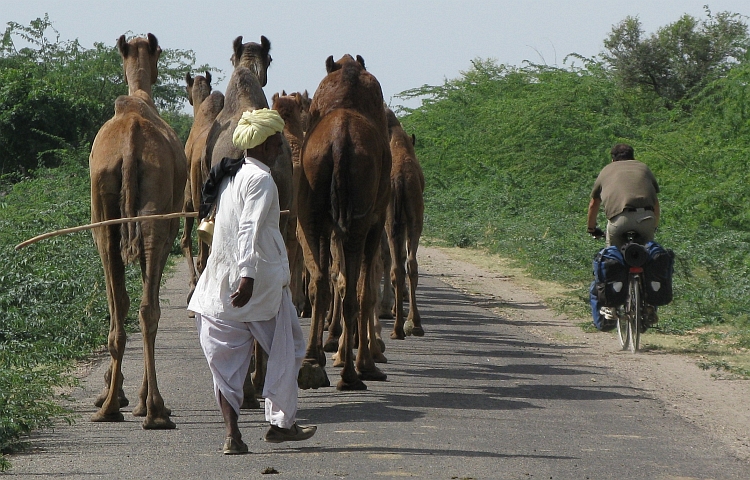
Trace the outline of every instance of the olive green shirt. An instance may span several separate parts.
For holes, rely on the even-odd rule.
[[[621,160],[612,162],[603,168],[595,182],[591,194],[591,198],[597,198],[601,199],[607,219],[611,219],[627,208],[653,208],[657,201],[657,195],[659,188],[655,177],[646,164],[636,160]]]

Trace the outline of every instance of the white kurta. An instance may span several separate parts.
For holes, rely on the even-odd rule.
[[[234,176],[222,182],[219,191],[211,252],[205,269],[198,282],[188,307],[191,311],[219,319],[245,322],[269,320],[275,316],[279,309],[283,287],[288,285],[290,280],[289,265],[284,241],[278,227],[280,212],[277,189],[268,166],[253,158],[246,158],[245,163]],[[230,295],[237,289],[241,277],[249,277],[254,279],[253,295],[248,304],[240,308],[232,307]]]
[[[290,278],[286,248],[278,227],[280,213],[277,188],[271,176],[269,167],[255,159],[248,158],[235,175],[223,181],[219,189],[212,247],[206,268],[202,274],[187,309],[195,312],[200,342],[213,375],[215,395],[222,394],[238,414],[243,398],[243,385],[252,352],[252,340],[257,339],[269,356],[263,394],[266,402],[266,419],[272,424],[288,429],[295,421],[297,406],[297,376],[304,354],[305,343],[288,286]],[[249,302],[241,308],[232,307],[230,295],[237,289],[241,277],[254,278],[253,294]]]

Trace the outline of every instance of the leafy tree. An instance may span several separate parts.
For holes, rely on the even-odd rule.
[[[601,54],[602,58],[611,65],[617,79],[626,87],[640,86],[652,90],[672,104],[698,91],[712,80],[726,74],[730,67],[744,58],[750,47],[750,38],[747,25],[739,14],[722,12],[715,15],[706,7],[707,20],[699,20],[687,14],[682,16],[678,21],[658,29],[656,33],[646,37],[638,18],[630,16],[614,27],[603,43],[607,51]]]
[[[10,21],[0,39],[0,175],[18,171],[25,172],[40,166],[56,166],[56,151],[84,147],[92,142],[101,125],[114,115],[113,107],[116,97],[127,93],[121,58],[115,46],[98,43],[91,49],[83,48],[77,40],[62,41],[46,15],[25,26]],[[191,50],[163,49],[159,64],[159,79],[153,90],[155,104],[160,110],[167,113],[171,120],[179,120],[181,133],[187,116],[180,112],[185,100],[184,74],[194,68],[195,56]],[[206,66],[200,66],[199,70],[212,70]]]

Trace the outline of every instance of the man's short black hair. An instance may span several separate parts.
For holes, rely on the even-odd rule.
[[[616,144],[611,150],[612,161],[627,160],[634,160],[634,151],[631,145],[625,144]]]

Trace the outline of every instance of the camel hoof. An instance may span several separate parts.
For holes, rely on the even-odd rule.
[[[330,382],[324,368],[316,364],[307,363],[303,363],[298,374],[298,387],[301,389],[315,389],[323,387],[330,387]]]
[[[243,398],[243,402],[240,408],[244,410],[248,410],[259,409],[261,408],[259,400],[254,396],[253,396],[249,398],[246,396]]]
[[[124,422],[124,416],[121,412],[117,411],[117,412],[106,414],[99,412],[97,412],[90,417],[90,421],[95,422]]]
[[[383,352],[386,350],[386,346],[384,340],[383,342],[382,338],[377,338],[376,340],[380,348],[380,351]]]
[[[329,353],[336,352],[338,349],[339,343],[339,339],[337,338],[329,338],[325,343],[323,347],[323,351]]]
[[[142,424],[142,428],[145,430],[161,430],[174,429],[176,428],[176,424],[170,420],[168,416],[163,417],[147,417]]]
[[[343,367],[344,365],[344,361],[340,359],[340,357],[337,352],[336,354],[332,355],[333,367]]]
[[[411,335],[415,336],[420,337],[424,336],[424,330],[421,325],[416,325],[411,321],[407,321],[404,326],[404,333],[409,336]]]
[[[132,412],[132,415],[136,417],[146,417],[148,412],[147,413],[147,408],[144,403],[139,403],[139,405],[134,408]]]
[[[377,353],[379,354],[373,354],[373,361],[376,363],[387,363],[387,358],[381,353]]]
[[[94,403],[95,406],[101,408],[107,398],[108,394],[108,389],[105,388],[103,392],[98,396]],[[124,391],[120,390],[118,397],[119,405],[121,409],[129,405],[129,400],[125,397]]]
[[[366,384],[359,379],[357,379],[354,381],[348,382],[342,379],[338,383],[336,388],[340,391],[362,391],[367,390]]]
[[[393,340],[403,340],[406,338],[405,337],[404,333],[400,333],[395,331],[390,334],[390,338]]]
[[[384,381],[387,379],[387,375],[376,367],[372,367],[374,368],[370,370],[362,371],[358,372],[358,376],[361,380],[378,381]]]

